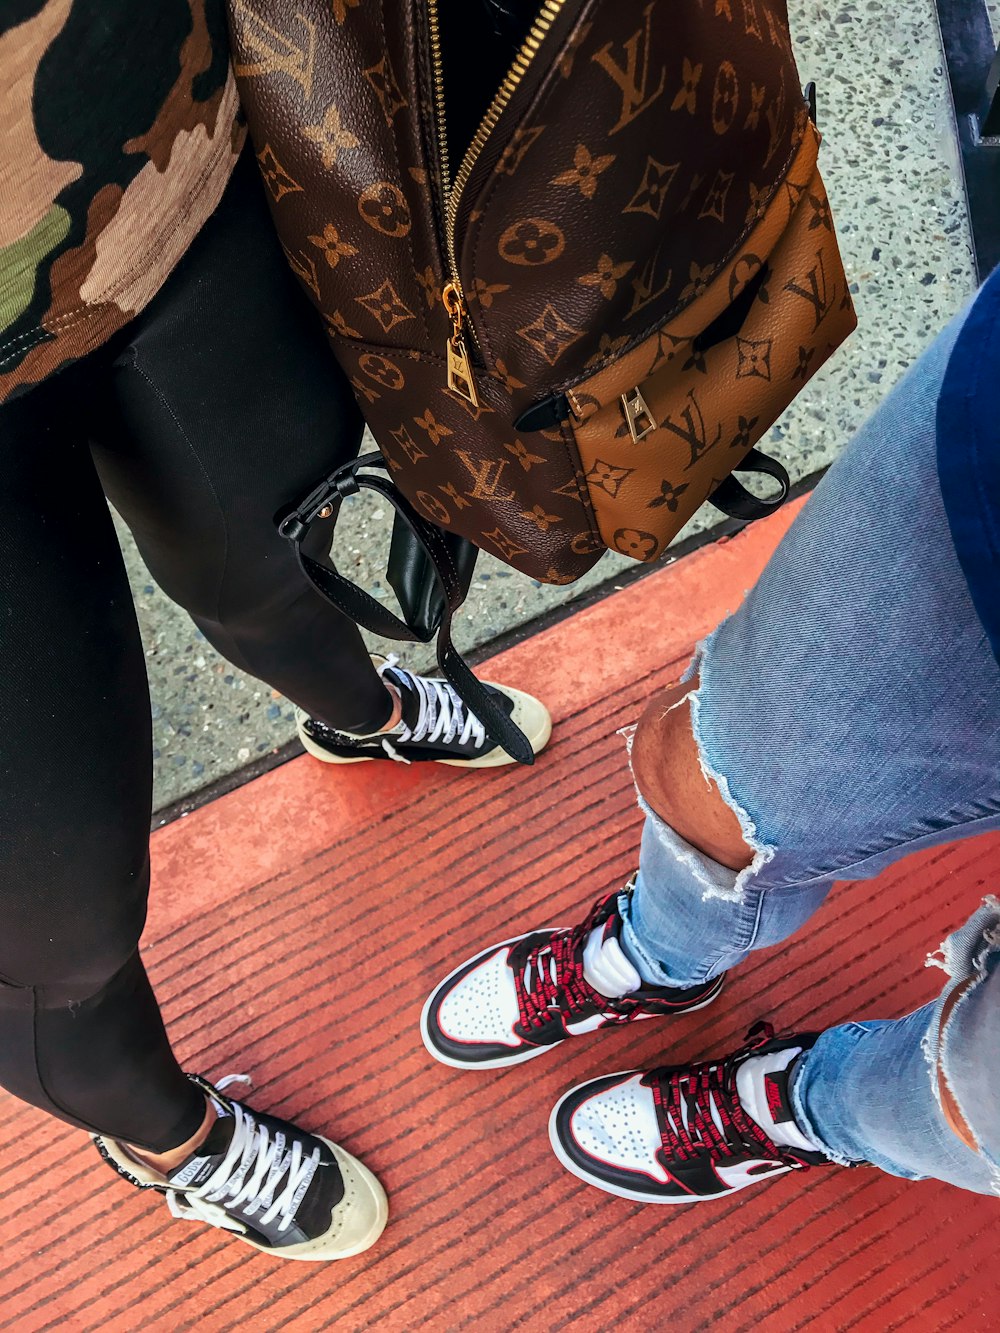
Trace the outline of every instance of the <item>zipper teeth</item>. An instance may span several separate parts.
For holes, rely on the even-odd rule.
[[[458,201],[485,144],[532,62],[545,36],[565,4],[565,0],[545,0],[540,10],[464,156],[447,196],[446,211],[446,244],[453,280],[464,300],[458,268],[455,240],[455,230]],[[439,126],[438,137],[444,157],[445,179],[447,183],[447,146],[444,113],[444,92],[441,74],[440,37],[436,0],[430,0],[429,10],[431,45],[436,67],[435,96]]]
[[[446,198],[446,211],[448,207],[447,201],[450,194],[448,138],[445,114],[445,100],[439,14],[437,0],[428,0],[427,11],[433,81],[434,107],[436,126],[436,136],[440,159],[439,165]]]

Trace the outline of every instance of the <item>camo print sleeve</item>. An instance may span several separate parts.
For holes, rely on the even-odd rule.
[[[146,305],[162,285],[220,199],[243,142],[237,98],[229,66],[223,0],[0,0],[0,402],[39,382],[60,367],[99,346]]]

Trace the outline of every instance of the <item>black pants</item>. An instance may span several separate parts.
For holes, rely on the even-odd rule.
[[[152,761],[149,705],[144,660],[123,563],[104,497],[123,515],[156,579],[226,657],[334,725],[371,731],[387,722],[391,705],[356,629],[307,587],[272,524],[275,512],[358,447],[363,424],[348,387],[327,349],[320,324],[286,270],[251,158],[242,163],[215,215],[158,297],[113,343],[0,410],[0,1085],[71,1123],[164,1151],[193,1134],[205,1109],[172,1055],[137,948],[146,910]]]

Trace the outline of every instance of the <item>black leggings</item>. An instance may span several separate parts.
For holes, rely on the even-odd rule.
[[[274,513],[357,448],[363,427],[354,399],[326,346],[319,321],[294,284],[273,232],[253,162],[244,159],[215,215],[157,298],[114,342],[0,410],[0,1085],[68,1122],[164,1151],[196,1132],[205,1104],[174,1061],[137,948],[146,912],[152,762],[149,702],[141,647],[126,575],[104,495],[124,517],[157,581],[226,657],[333,725],[372,731],[387,722],[391,705],[357,630],[308,588],[272,524]]]

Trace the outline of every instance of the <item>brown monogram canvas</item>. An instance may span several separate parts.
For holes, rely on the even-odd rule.
[[[816,168],[817,140],[801,93],[782,0],[552,0],[537,50],[474,160],[454,208],[454,237],[478,401],[475,405],[447,388],[446,350],[453,328],[441,294],[453,276],[444,238],[448,187],[439,165],[431,25],[424,1],[339,0],[230,0],[235,72],[288,261],[320,311],[395,481],[422,514],[541,580],[569,583],[590,567],[606,547],[651,560],[746,453],[854,324],[827,199]],[[700,352],[697,337],[753,282],[756,295],[739,332]],[[566,416],[543,430],[518,431],[513,424],[527,408],[565,394]],[[619,397],[639,385],[656,427],[634,443]]]

